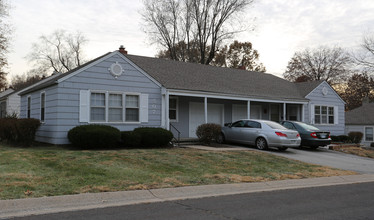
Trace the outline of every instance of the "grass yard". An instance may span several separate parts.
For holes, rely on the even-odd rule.
[[[336,145],[338,146],[334,146],[330,149],[334,149],[333,150],[345,153],[357,155],[363,157],[374,158],[374,148],[372,149],[368,149],[359,147],[355,145]]]
[[[0,199],[10,199],[75,194],[79,193],[113,191],[144,189],[225,183],[252,182],[288,179],[294,179],[326,176],[347,175],[355,173],[300,162],[256,151],[234,152],[214,152],[189,149],[144,149],[95,151],[83,150],[85,151],[72,150],[57,146],[24,148],[11,147],[0,144]]]

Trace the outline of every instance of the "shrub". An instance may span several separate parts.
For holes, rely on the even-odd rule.
[[[72,129],[68,131],[68,139],[75,147],[83,149],[106,148],[117,147],[121,138],[121,134],[118,129],[107,125],[102,125],[92,124],[90,125],[85,125],[77,126]]]
[[[141,139],[140,134],[133,131],[122,131],[121,134],[122,146],[127,147],[136,147],[140,146],[141,142]]]
[[[169,131],[165,129],[161,128],[149,127],[142,127],[134,129],[134,131],[135,135],[139,135],[140,139],[140,146],[143,147],[147,148],[154,147],[160,147],[167,146],[172,139],[173,138],[173,134]]]
[[[360,143],[363,137],[363,133],[361,132],[349,132],[348,135],[350,139],[352,142],[357,144]]]
[[[331,138],[332,142],[340,142],[340,140],[339,136],[331,135]]]
[[[374,147],[374,142],[373,142],[369,145],[372,147]]]
[[[338,137],[340,141],[340,142],[347,143],[351,140],[350,139],[347,135],[339,135]]]
[[[221,126],[217,124],[211,123],[206,123],[208,124],[203,124],[197,127],[196,134],[200,141],[205,144],[210,145],[210,144],[213,140],[217,140],[218,137],[221,132]]]
[[[27,119],[7,118],[2,118],[4,119],[0,119],[0,139],[8,141],[17,144],[27,145],[31,145],[35,138],[35,134],[40,125],[40,121],[36,119]]]

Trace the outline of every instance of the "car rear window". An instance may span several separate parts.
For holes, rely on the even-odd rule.
[[[278,123],[270,121],[265,121],[267,122],[263,122],[273,129],[277,129],[286,130],[288,129]]]
[[[310,125],[303,123],[298,122],[297,124],[301,127],[306,130],[319,130],[319,129],[311,125]]]

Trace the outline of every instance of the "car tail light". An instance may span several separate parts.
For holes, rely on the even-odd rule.
[[[318,138],[316,133],[314,132],[310,134],[312,136],[310,137],[317,138]]]
[[[329,133],[328,138],[331,138],[330,134]]]
[[[276,134],[277,135],[281,137],[287,137],[287,135],[281,132],[275,132]]]
[[[297,133],[296,137],[300,137],[300,135],[301,134]]]

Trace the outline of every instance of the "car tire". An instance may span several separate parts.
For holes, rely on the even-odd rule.
[[[256,145],[257,149],[262,150],[266,150],[268,148],[267,143],[265,139],[261,137],[259,137],[258,139],[257,137],[255,144],[256,142]]]
[[[311,146],[310,148],[315,150],[316,149],[320,146]]]
[[[225,138],[223,133],[220,133],[216,141],[217,141],[218,144],[221,144],[225,143]]]
[[[287,147],[278,147],[278,150],[281,151],[285,151],[289,148]]]

